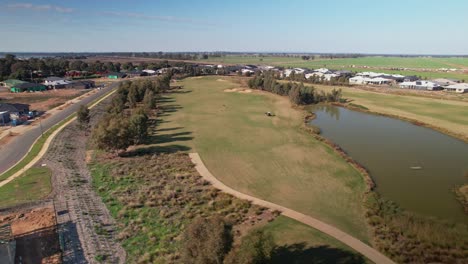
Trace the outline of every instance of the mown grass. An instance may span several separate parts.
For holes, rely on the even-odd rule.
[[[28,202],[36,201],[45,197],[52,191],[51,178],[51,170],[46,167],[32,167],[24,172],[21,176],[8,183],[0,188],[0,208],[9,207]]]
[[[292,108],[287,98],[264,93],[255,92],[247,94],[233,92],[229,93],[223,91],[241,85],[228,79],[219,79],[219,77],[188,78],[181,82],[186,93],[175,93],[167,98],[175,100],[163,105],[163,107],[176,106],[180,109],[162,115],[158,135],[172,139],[161,146],[178,144],[185,146],[194,152],[198,152],[207,166],[214,175],[228,186],[240,191],[296,210],[315,217],[338,227],[364,241],[369,241],[362,202],[366,187],[362,175],[343,160],[330,148],[317,140],[300,128],[303,122],[303,112]],[[268,117],[263,114],[268,110],[274,113],[275,117]],[[176,136],[181,133],[188,133],[184,139]]]

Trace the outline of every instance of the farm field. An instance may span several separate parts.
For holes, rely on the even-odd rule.
[[[468,139],[468,102],[453,101],[413,96],[405,96],[365,91],[359,89],[344,87],[342,89],[344,98],[352,100],[352,103],[364,106],[371,111],[384,114],[389,114],[403,117],[423,122],[433,126],[441,128],[462,136]],[[332,90],[332,86],[314,85],[316,88],[327,91]]]
[[[327,146],[319,142],[300,128],[302,121],[303,113],[292,108],[287,98],[259,92],[225,92],[226,89],[237,88],[242,85],[229,79],[221,79],[217,77],[189,78],[179,83],[184,89],[162,99],[165,107],[173,110],[162,115],[156,132],[159,139],[156,148],[173,150],[178,149],[198,152],[211,172],[227,185],[242,192],[288,207],[315,217],[334,225],[364,241],[369,241],[362,203],[365,187],[363,177],[354,169],[338,156]],[[276,116],[267,118],[264,114],[267,110],[273,112]]]
[[[222,57],[209,57],[207,61],[230,63],[240,63],[244,64],[249,63],[267,63],[287,65],[289,66],[296,65],[302,65],[312,67],[350,67],[353,65],[357,66],[380,67],[405,68],[423,68],[427,69],[450,68],[461,68],[468,67],[468,58],[460,58],[456,57],[444,58],[420,57],[391,57],[373,56],[354,58],[339,58],[335,59],[321,58],[317,58],[313,60],[303,60],[299,57],[266,56],[262,57],[258,56],[241,56],[230,55]]]

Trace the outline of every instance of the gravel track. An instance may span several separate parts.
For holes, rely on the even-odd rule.
[[[41,162],[46,164],[53,172],[52,178],[54,202],[57,214],[61,244],[64,249],[63,259],[65,263],[125,263],[126,253],[116,239],[117,227],[114,220],[99,196],[95,192],[92,187],[92,179],[85,160],[87,136],[84,131],[77,128],[75,121],[57,135]],[[93,123],[101,116],[110,98],[106,100],[91,110],[91,118]]]

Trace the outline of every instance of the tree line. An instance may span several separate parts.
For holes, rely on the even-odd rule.
[[[322,90],[317,90],[312,86],[305,86],[302,81],[301,83],[293,82],[288,82],[286,83],[278,82],[274,72],[269,71],[264,73],[256,74],[253,78],[249,80],[248,84],[250,88],[263,90],[284,96],[288,96],[291,102],[297,105],[303,105],[314,104],[322,102],[340,102],[342,97],[341,89],[334,89],[330,92],[325,92]]]
[[[171,75],[164,75],[152,80],[126,81],[121,83],[107,109],[107,113],[100,119],[98,123],[92,131],[92,139],[97,148],[103,150],[113,153],[118,153],[126,151],[129,146],[141,144],[148,138],[149,117],[155,112],[153,110],[157,108],[157,98],[159,94],[164,92],[169,89]],[[79,112],[78,117],[83,116]],[[82,119],[86,120],[86,118],[78,118]]]

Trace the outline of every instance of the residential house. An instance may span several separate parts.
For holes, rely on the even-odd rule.
[[[94,88],[95,86],[95,82],[90,80],[80,80],[71,82],[70,83],[67,87],[67,88],[76,89],[87,89]]]
[[[3,126],[10,122],[10,113],[7,111],[0,111],[0,125]]]
[[[315,69],[314,72],[317,72],[325,74],[332,72],[328,69],[326,68],[318,68],[320,69]]]
[[[405,76],[403,80],[403,82],[414,82],[420,79],[416,76]]]
[[[151,76],[156,74],[156,71],[154,70],[149,69],[146,69],[142,71],[147,73],[147,75]]]
[[[31,83],[26,82],[24,83],[16,84],[11,87],[10,90],[11,92],[16,93],[24,92],[26,91],[31,92],[44,91],[46,90],[46,86],[42,85],[43,84]]]
[[[44,84],[45,85],[50,89],[56,89],[67,88],[65,87],[71,83],[63,78],[52,76],[45,79]]]
[[[466,83],[458,83],[460,84],[455,84],[445,87],[445,91],[460,93],[468,93],[468,84]]]
[[[22,104],[16,103],[12,104],[8,103],[0,103],[0,113],[3,113],[2,116],[8,116],[8,121],[13,120],[19,119],[21,116],[29,114],[29,105],[27,104]]]
[[[369,84],[374,85],[380,85],[389,84],[393,82],[393,80],[391,79],[379,77],[372,78],[360,76],[356,76],[349,79],[349,84],[354,85],[365,85]]]
[[[441,78],[437,78],[439,79],[435,79],[431,81],[437,83],[440,85],[444,87],[452,85],[459,83],[459,82],[460,81],[456,80]]]
[[[442,88],[439,84],[434,82],[428,81],[418,80],[420,81],[410,82],[404,82],[399,84],[400,88],[408,89],[425,90],[441,90]]]
[[[349,84],[352,85],[362,85],[367,83],[365,82],[367,78],[359,75],[354,77],[353,77],[349,79]]]
[[[295,68],[293,69],[286,69],[282,72],[282,76],[283,78],[288,77],[290,76],[293,71],[296,75],[299,74],[307,74],[307,69],[299,68]]]

